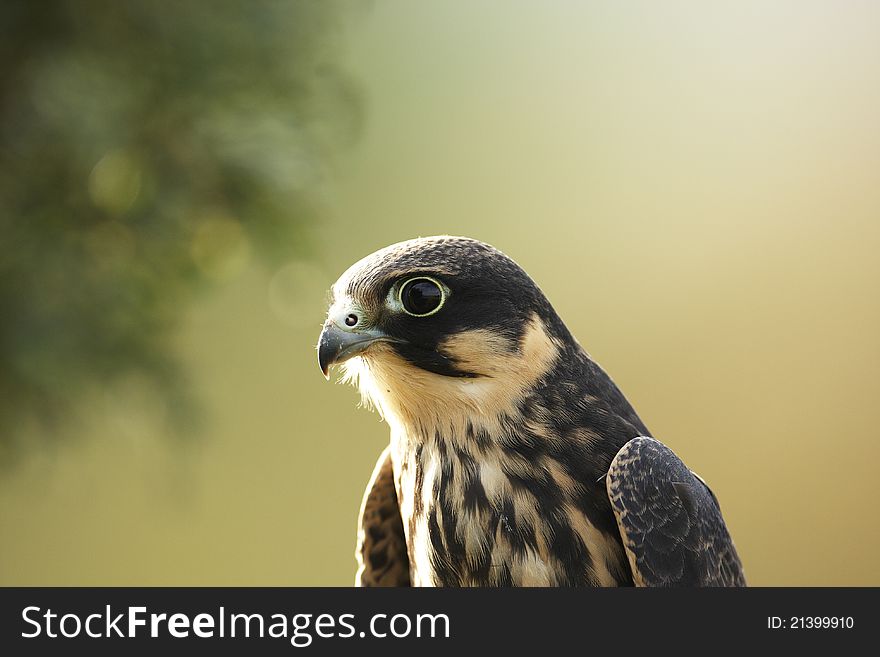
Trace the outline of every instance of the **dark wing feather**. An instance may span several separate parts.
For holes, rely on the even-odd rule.
[[[356,576],[355,586],[390,587],[410,586],[410,570],[405,537],[394,482],[390,451],[387,447],[380,456],[365,492],[360,511],[356,555],[359,567]]]
[[[652,438],[638,437],[625,444],[612,461],[606,483],[609,496],[636,584],[640,586],[745,586],[746,582],[740,561],[723,519],[716,499],[704,482],[687,468],[669,448]]]

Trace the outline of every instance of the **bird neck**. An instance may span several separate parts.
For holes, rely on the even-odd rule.
[[[496,334],[480,329],[456,334],[441,346],[462,368],[480,372],[480,376],[471,378],[443,376],[415,367],[386,346],[381,345],[369,355],[349,361],[345,367],[347,379],[356,383],[366,404],[375,407],[395,432],[409,436],[414,440],[424,440],[439,435],[447,436],[449,440],[464,439],[472,432],[499,435],[504,424],[519,416],[521,403],[542,379],[558,368],[563,346],[559,340],[551,335],[536,314],[528,324],[517,345],[504,344]]]

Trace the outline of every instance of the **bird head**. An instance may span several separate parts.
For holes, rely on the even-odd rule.
[[[331,306],[317,345],[319,366],[326,378],[332,365],[344,364],[347,379],[358,383],[364,397],[384,415],[413,420],[422,425],[465,412],[497,415],[548,370],[559,355],[562,344],[571,338],[541,291],[521,267],[498,250],[480,241],[461,237],[439,236],[415,239],[388,246],[353,264],[332,286]]]

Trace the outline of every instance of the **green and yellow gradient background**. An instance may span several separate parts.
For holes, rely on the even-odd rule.
[[[380,0],[360,16],[347,33],[344,65],[364,89],[367,110],[363,135],[320,192],[329,207],[318,230],[316,260],[267,270],[242,250],[223,272],[225,283],[192,310],[175,345],[208,412],[201,439],[182,445],[165,439],[164,409],[137,385],[91,402],[81,441],[29,453],[0,479],[0,585],[349,585],[353,580],[354,525],[362,490],[388,432],[377,416],[358,408],[354,390],[324,383],[313,353],[330,283],[354,260],[389,243],[420,235],[465,234],[496,244],[530,272],[587,350],[611,373],[652,431],[713,485],[752,585],[880,585],[878,378],[880,351],[880,4],[869,2],[417,2]]]

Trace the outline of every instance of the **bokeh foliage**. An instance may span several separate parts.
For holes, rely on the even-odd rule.
[[[308,231],[317,214],[314,188],[326,173],[333,150],[355,138],[360,115],[357,88],[335,64],[336,42],[347,8],[339,3],[310,1],[72,1],[0,3],[0,396],[0,463],[7,461],[30,436],[63,437],[83,397],[132,379],[160,394],[179,427],[192,414],[184,375],[169,345],[175,329],[194,294],[237,273],[252,256],[273,262],[308,256]]]

